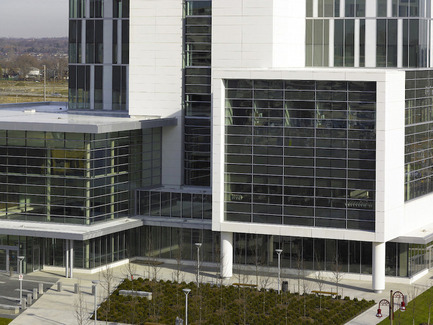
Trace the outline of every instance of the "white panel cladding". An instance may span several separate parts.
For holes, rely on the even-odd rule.
[[[274,0],[273,40],[273,63],[272,67],[305,67],[305,43],[306,21],[306,5],[305,1]]]
[[[404,20],[400,19],[398,20],[397,21],[397,65],[399,68],[403,67],[403,21]]]
[[[392,239],[405,233],[403,224],[404,198],[404,99],[405,73],[401,71],[378,69],[338,69],[320,68],[322,69],[264,70],[222,70],[214,69],[213,76],[214,101],[213,106],[213,161],[214,165],[213,174],[213,215],[212,230],[217,231],[256,233],[262,233],[271,235],[296,236],[382,242]],[[224,221],[224,89],[222,80],[233,79],[327,80],[356,81],[377,81],[377,125],[376,202],[376,232],[371,232],[354,230],[261,224]]]
[[[212,79],[213,98],[212,133],[212,230],[217,231],[224,220],[224,178],[225,162],[224,158],[225,138],[225,107],[224,103],[225,99],[224,92],[225,90],[222,79]]]
[[[355,19],[354,24],[354,67],[359,67],[360,65],[360,21],[359,19]],[[334,43],[329,43],[332,44]],[[334,46],[329,46],[332,47]]]
[[[164,150],[162,156],[162,182],[167,185],[181,185],[182,166],[179,162],[183,160],[182,147],[182,133],[183,129],[182,116],[182,22],[183,13],[182,1],[176,0],[131,0],[130,7],[130,33],[129,112],[130,116],[151,115],[157,115],[163,117],[178,117],[178,127],[164,128],[162,144]]]
[[[111,19],[104,19],[103,22],[104,33],[103,36],[103,45],[104,43],[103,52],[103,56],[104,64],[111,64],[112,62],[112,56],[113,56],[112,52],[113,48],[112,43],[113,34],[112,30],[113,22]]]
[[[377,4],[376,0],[370,0],[365,2],[366,10],[366,17],[376,17],[377,5]]]
[[[406,232],[403,226],[404,212],[404,175],[405,113],[405,72],[393,70],[383,74],[385,78],[377,82],[376,157],[376,230],[377,240],[381,242],[390,240]]]
[[[365,67],[376,67],[376,20],[374,19],[366,19],[365,24]]]
[[[103,104],[104,102],[103,109],[106,110],[112,110],[112,96],[113,92],[112,85],[112,66],[110,65],[104,65],[103,68]]]
[[[433,193],[431,193],[409,201],[405,202],[404,210],[403,229],[408,233],[415,230],[426,227],[428,230],[427,226],[432,224],[433,216],[432,201],[433,203]],[[429,234],[427,232],[425,235]]]
[[[212,67],[221,68],[257,68],[280,67],[305,67],[305,17],[306,5],[305,0],[297,1],[275,0],[214,0],[212,6]]]
[[[392,1],[394,0],[387,0],[387,17],[392,17]]]
[[[330,43],[329,50],[329,67],[334,67],[334,31],[335,23],[334,25],[335,20],[330,20],[329,23],[329,45]]]

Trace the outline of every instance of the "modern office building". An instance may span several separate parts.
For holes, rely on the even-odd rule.
[[[344,272],[346,277],[372,280],[372,290],[383,291],[387,276],[399,281],[415,281],[432,267],[433,213],[430,207],[433,197],[433,77],[432,8],[429,0],[70,0],[69,102],[67,107],[56,104],[0,106],[0,270],[17,269],[17,255],[24,255],[26,273],[41,268],[62,267],[70,277],[74,269],[93,271],[103,266],[124,263],[127,257],[187,263],[197,259],[194,243],[201,242],[200,260],[220,265],[222,277],[232,277],[233,269],[258,266],[258,270],[277,266],[276,249],[282,249],[281,260],[284,270]]]

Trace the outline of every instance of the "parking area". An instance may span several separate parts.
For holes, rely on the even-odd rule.
[[[19,314],[8,314],[5,310],[14,306],[19,306],[20,288],[20,282],[19,278],[17,274],[11,276],[7,273],[0,273],[0,317],[9,318],[15,318]],[[22,282],[22,296],[26,298],[28,293],[33,293],[34,288],[39,288],[39,283],[42,283],[43,288],[45,293],[53,284],[55,284],[59,277],[53,275],[52,277],[46,275],[42,276],[33,274],[34,275],[24,275]]]

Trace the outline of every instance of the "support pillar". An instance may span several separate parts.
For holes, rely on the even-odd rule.
[[[70,240],[70,270],[69,274],[70,278],[73,278],[74,259],[74,241],[72,240]]]
[[[222,279],[223,278],[228,278],[232,277],[233,273],[233,233],[229,232],[221,232],[221,270],[220,270]]]
[[[65,277],[68,278],[69,276],[69,240],[66,239],[65,242]]]
[[[372,289],[377,293],[381,293],[385,288],[385,273],[386,243],[381,243],[373,242],[372,255]]]

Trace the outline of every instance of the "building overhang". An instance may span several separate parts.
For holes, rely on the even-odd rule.
[[[419,244],[425,245],[433,241],[433,223],[409,232],[392,240],[392,242],[404,243]]]
[[[161,118],[158,116],[137,116],[131,117],[126,115],[113,115],[109,116],[91,112],[68,112],[67,103],[59,102],[51,102],[49,103],[4,104],[0,106],[0,130],[31,131],[65,132],[72,133],[85,133],[96,134],[161,127],[170,126],[177,126],[177,118]]]
[[[62,239],[83,241],[131,229],[144,225],[141,219],[127,217],[104,222],[97,223],[92,225],[79,225],[43,222],[18,221],[6,220],[0,220],[0,234],[4,235],[27,236],[31,237],[48,238]]]
[[[129,217],[116,219],[104,222],[100,222],[92,225],[79,225],[44,222],[19,221],[15,220],[0,220],[0,235],[8,235],[32,237],[62,239],[83,241],[92,239],[143,226],[153,226],[172,227],[194,229],[211,229],[211,220],[191,219],[156,217],[133,216],[135,217]]]

